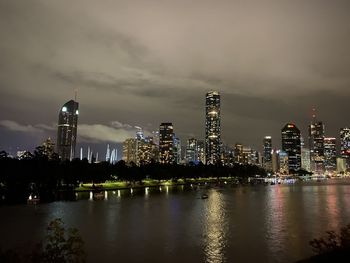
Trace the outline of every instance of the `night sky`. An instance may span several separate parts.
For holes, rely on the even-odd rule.
[[[316,107],[318,118],[326,123],[326,136],[339,137],[339,128],[350,125],[349,113],[350,75],[350,1],[324,0],[265,1],[175,0],[106,1],[84,0],[37,1],[31,0],[0,0],[0,150],[32,149],[49,136],[56,140],[58,113],[63,104],[74,97],[74,90],[77,88],[80,111],[78,131],[80,144],[89,145],[98,149],[105,149],[107,143],[118,143],[129,137],[135,137],[136,126],[140,126],[148,133],[159,128],[160,122],[173,122],[175,132],[183,142],[190,137],[204,138],[205,92],[215,89],[221,93],[222,138],[224,143],[230,145],[239,142],[261,150],[263,136],[272,134],[274,146],[280,147],[280,129],[289,121],[295,122],[306,138],[306,127],[310,121],[312,107]]]

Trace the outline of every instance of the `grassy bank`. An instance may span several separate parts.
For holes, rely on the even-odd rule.
[[[96,184],[91,183],[79,184],[81,185],[74,190],[80,192],[89,191],[97,189],[102,190],[115,190],[133,188],[155,187],[160,186],[172,186],[188,184],[216,183],[232,182],[236,182],[236,178],[232,177],[227,177],[225,178],[220,178],[220,181],[216,178],[203,178],[181,179],[176,180],[178,181],[166,180],[153,180],[151,179],[143,180],[140,182],[116,181],[108,181],[104,183]]]

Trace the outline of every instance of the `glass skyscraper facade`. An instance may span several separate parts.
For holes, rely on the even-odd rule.
[[[193,138],[191,138],[187,140],[186,151],[186,156],[185,158],[187,163],[191,163],[190,162],[194,163],[198,162],[197,144],[197,139]]]
[[[350,167],[350,128],[346,128],[348,127],[344,128],[341,128],[340,131],[340,135],[341,157],[345,159],[347,164],[347,167]]]
[[[205,144],[206,164],[215,164],[220,161],[221,139],[220,113],[220,96],[219,92],[215,91],[211,91],[206,94],[206,123],[205,134]]]
[[[165,164],[172,164],[174,161],[174,138],[173,127],[172,123],[161,123],[159,131],[159,162]]]
[[[298,171],[301,167],[301,142],[300,138],[301,136],[300,131],[296,126],[296,125],[292,123],[287,123],[283,128],[281,132],[282,134],[282,150],[288,154],[288,164],[289,172]]]
[[[328,137],[324,139],[324,144],[325,170],[328,172],[335,172],[337,168],[337,164],[336,145],[336,138],[334,138]]]
[[[70,100],[61,107],[59,114],[58,122],[57,145],[57,152],[62,160],[72,160],[75,156],[76,141],[77,133],[77,129],[79,110],[79,103],[73,100]]]
[[[309,146],[310,150],[311,168],[313,172],[320,173],[320,174],[324,172],[324,145],[325,131],[325,127],[323,123],[321,121],[317,122],[313,120],[309,127]]]
[[[265,136],[263,141],[264,159],[264,168],[269,171],[272,170],[272,137],[270,136]]]

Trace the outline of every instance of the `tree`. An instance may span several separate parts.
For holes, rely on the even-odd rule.
[[[345,249],[350,250],[350,223],[346,226],[341,228],[341,229],[339,234],[334,231],[326,231],[327,235],[326,237],[322,237],[318,239],[314,239],[310,241],[310,245],[312,246],[313,250],[316,254],[322,254],[331,252],[337,250],[341,250]]]
[[[25,255],[18,254],[16,251],[11,249],[6,251],[0,250],[0,262],[6,263],[19,262],[46,263],[82,263],[86,262],[86,256],[83,247],[84,243],[78,232],[78,230],[74,228],[70,228],[66,229],[63,222],[60,218],[56,218],[49,223],[47,230],[47,235],[44,241],[37,244],[35,249],[34,249],[29,257]]]
[[[47,229],[48,233],[46,237],[46,242],[42,245],[44,245],[44,249],[41,257],[43,260],[42,262],[73,263],[80,263],[85,262],[85,254],[83,248],[84,243],[82,239],[79,235],[78,230],[74,228],[65,229],[63,221],[59,217],[50,222]]]

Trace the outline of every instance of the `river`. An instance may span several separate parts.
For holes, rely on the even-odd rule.
[[[299,183],[288,185],[226,186],[208,188],[204,186],[180,186],[142,189],[105,192],[103,200],[91,200],[90,193],[77,193],[77,201],[64,201],[35,205],[0,205],[0,246],[5,248],[14,247],[22,250],[44,237],[47,223],[57,217],[62,218],[67,226],[78,228],[84,241],[89,262],[294,262],[312,255],[309,241],[324,234],[326,230],[336,230],[350,223],[350,180],[330,180],[322,182]],[[201,199],[203,193],[208,195],[207,199]]]

